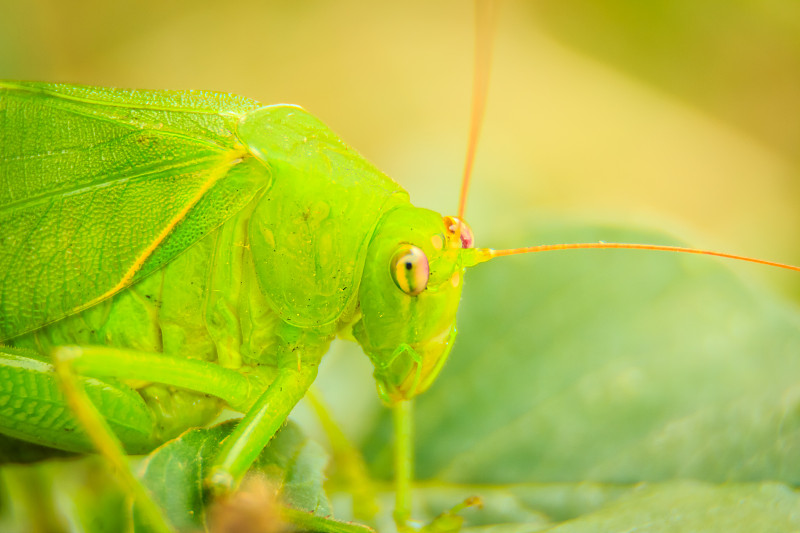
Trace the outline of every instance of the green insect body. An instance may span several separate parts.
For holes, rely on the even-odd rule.
[[[406,192],[345,144],[317,119],[295,106],[263,106],[246,98],[210,92],[135,91],[37,83],[0,82],[0,343],[0,434],[65,450],[84,451],[92,448],[63,400],[50,358],[57,352],[75,355],[75,368],[90,398],[129,452],[144,453],[187,428],[208,423],[225,404],[246,414],[241,431],[227,438],[217,473],[222,484],[238,480],[312,382],[320,359],[336,335],[355,336],[373,363],[379,392],[388,404],[413,397],[427,388],[443,365],[455,336],[455,316],[468,257],[451,219],[411,206]]]

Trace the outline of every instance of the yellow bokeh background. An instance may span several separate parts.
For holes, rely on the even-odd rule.
[[[778,0],[606,2],[552,0],[502,3],[497,25],[489,102],[468,215],[479,240],[501,221],[523,219],[530,211],[655,226],[688,238],[692,244],[800,264],[800,4]],[[305,106],[409,190],[416,204],[447,212],[455,211],[469,115],[474,30],[473,3],[453,0],[386,3],[363,1],[124,1],[2,0],[0,7],[0,77],[157,89],[211,89],[242,94],[266,103],[290,102]],[[800,294],[798,275],[755,270],[787,295]]]

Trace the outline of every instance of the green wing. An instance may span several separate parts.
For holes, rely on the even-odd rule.
[[[89,306],[160,267],[242,208],[270,181],[266,168],[252,157],[246,157],[234,137],[235,124],[245,114],[259,107],[259,103],[233,95],[194,91],[136,91],[36,83],[0,82],[0,315],[0,342],[37,328]]]

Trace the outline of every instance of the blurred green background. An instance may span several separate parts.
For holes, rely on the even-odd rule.
[[[800,264],[800,4],[783,0],[633,1],[544,0],[535,2],[503,2],[499,17],[487,117],[468,215],[481,244],[488,244],[497,218],[515,219],[530,211],[574,212],[578,216],[657,225],[689,238],[694,244]],[[302,105],[328,122],[340,135],[410,190],[415,203],[446,212],[454,212],[467,128],[473,53],[473,7],[470,2],[268,1],[120,1],[3,0],[0,9],[0,73],[1,77],[145,88],[199,88],[239,93],[267,103],[289,102]],[[778,284],[780,292],[800,294],[798,277],[751,269]]]

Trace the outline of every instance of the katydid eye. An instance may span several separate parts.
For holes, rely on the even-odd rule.
[[[390,266],[391,275],[397,287],[405,293],[411,296],[415,296],[424,291],[427,286],[430,272],[428,260],[424,252],[418,247],[411,245],[402,245],[395,253],[392,258]]]
[[[470,227],[463,221],[456,217],[450,216],[446,216],[444,219],[445,226],[449,234],[454,235],[459,229],[460,224],[460,239],[462,248],[472,248],[474,245],[474,237]]]

